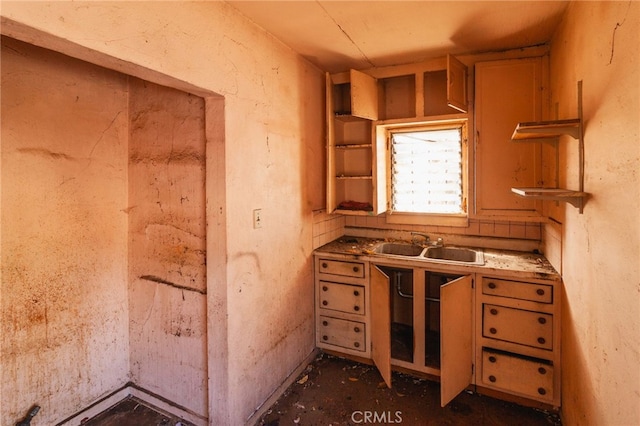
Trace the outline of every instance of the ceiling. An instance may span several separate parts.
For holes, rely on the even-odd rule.
[[[468,54],[530,46],[548,42],[568,5],[568,1],[397,1],[340,1],[330,0],[268,1],[230,1],[229,4],[251,20],[323,70],[333,72],[418,62],[422,60],[452,54]]]

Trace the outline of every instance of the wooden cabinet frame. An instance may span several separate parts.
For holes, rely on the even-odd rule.
[[[365,72],[351,70],[347,73],[326,74],[327,183],[326,207],[327,213],[337,213],[351,215],[377,215],[387,211],[387,141],[375,134],[375,126],[380,123],[388,123],[380,113],[394,107],[383,103],[388,101],[392,103],[401,99],[404,106],[396,118],[402,122],[424,122],[433,119],[441,120],[448,115],[456,115],[459,119],[460,113],[468,112],[467,81],[468,76],[466,66],[451,55],[411,68],[403,66],[380,69],[372,69]],[[438,89],[434,95],[430,94],[424,84],[425,75],[435,72]],[[432,100],[443,105],[437,109],[437,116],[427,117],[425,105]],[[391,83],[386,86],[383,82],[400,78],[400,83]],[[384,87],[400,92],[384,94]],[[414,104],[406,108],[407,102]],[[363,166],[369,164],[369,169]]]

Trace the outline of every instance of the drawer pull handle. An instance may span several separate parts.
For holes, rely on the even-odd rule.
[[[328,301],[324,300],[323,299],[322,304],[323,306],[327,306],[328,305]]]
[[[353,269],[354,272],[358,272],[359,271],[359,267],[358,266],[354,266]]]
[[[493,282],[489,282],[488,285],[488,286],[490,289],[494,289],[498,286]]]
[[[328,287],[327,286],[323,286],[322,289],[324,291],[328,291]]]
[[[354,342],[354,347],[358,348],[360,347],[360,343],[358,342]]]
[[[491,375],[489,377],[489,381],[493,383],[495,383],[497,379],[496,378],[495,376]]]
[[[540,337],[537,340],[539,344],[545,344],[546,340],[544,338]]]
[[[355,310],[353,311],[357,311],[356,312],[360,310],[360,307],[357,305],[355,305],[353,309]]]
[[[324,341],[327,341],[328,340],[328,336],[327,335],[323,335],[323,337],[322,337]]]
[[[546,370],[544,367],[540,367],[538,370],[539,373],[544,375],[544,373],[545,375],[547,371]]]
[[[323,267],[321,268],[327,268],[328,266],[329,265],[325,262],[323,262],[321,266]]]
[[[487,359],[492,363],[495,363],[497,360],[495,356],[491,356]]]
[[[496,334],[497,332],[496,328],[490,328],[489,331],[492,334]]]
[[[542,317],[539,317],[538,320],[539,323],[542,324],[546,324],[546,318]]]
[[[354,296],[359,296],[360,294],[358,290],[354,290]]]
[[[492,308],[491,310],[490,308],[490,312],[492,315],[496,315],[498,314],[498,310],[494,308]]]
[[[536,293],[541,296],[545,294],[545,291],[542,289],[537,289]]]
[[[328,321],[323,321],[322,324],[324,326],[328,326]]]
[[[543,388],[538,388],[538,393],[541,395],[546,395],[546,390]]]
[[[354,326],[354,332],[358,333],[360,332],[360,328],[356,326],[355,328]]]

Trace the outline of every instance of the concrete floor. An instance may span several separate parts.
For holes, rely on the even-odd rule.
[[[411,426],[449,425],[460,426],[481,426],[516,425],[520,426],[561,425],[560,419],[556,414],[525,407],[484,396],[463,392],[445,407],[440,407],[439,383],[421,379],[405,374],[393,372],[393,389],[388,389],[374,367],[320,353],[315,359],[277,401],[257,422],[256,426],[279,426],[290,425],[313,426],[333,426],[371,424],[399,424]],[[192,426],[187,422],[161,412],[134,398],[127,398],[82,426]]]

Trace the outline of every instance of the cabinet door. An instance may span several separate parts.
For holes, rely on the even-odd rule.
[[[467,67],[461,62],[451,55],[447,55],[447,102],[448,106],[464,113],[468,112],[467,87]]]
[[[441,361],[441,406],[443,407],[471,384],[472,378],[473,349],[472,344],[472,276],[465,276],[441,286],[440,291]]]
[[[476,168],[476,214],[487,216],[539,216],[540,202],[516,196],[511,191],[511,187],[540,187],[544,185],[542,177],[542,149],[539,143],[518,143],[511,141],[511,135],[518,122],[540,121],[542,113],[542,96],[543,90],[542,67],[542,58],[528,58],[513,60],[485,62],[475,64]]]
[[[327,147],[326,156],[326,210],[327,214],[333,213],[337,207],[338,202],[335,192],[335,187],[334,176],[336,175],[335,166],[335,133],[334,110],[333,83],[330,73],[326,73],[326,103],[325,107],[326,119],[326,133]]]
[[[389,277],[373,264],[370,269],[371,307],[371,334],[372,348],[371,352],[373,361],[388,387],[391,388],[391,313],[390,284]]]
[[[378,120],[378,106],[377,83],[376,79],[362,72],[354,70],[350,70],[351,102],[351,115],[371,120]]]

